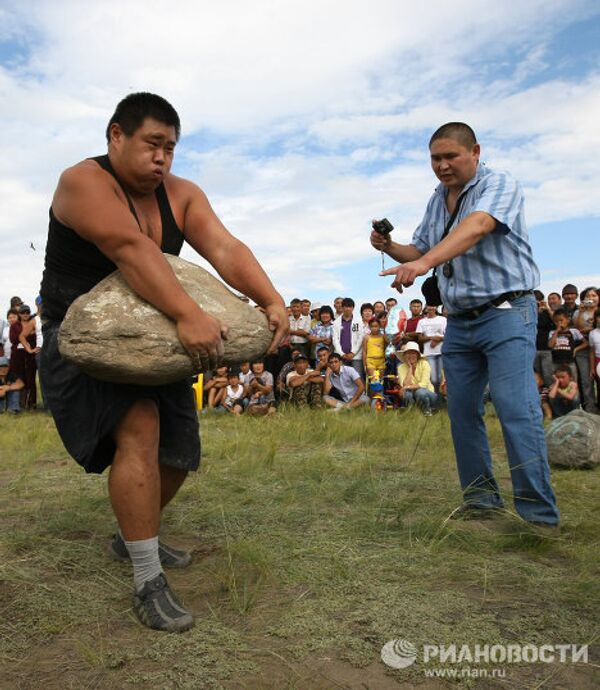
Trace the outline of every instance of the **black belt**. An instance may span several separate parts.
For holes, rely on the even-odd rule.
[[[511,302],[519,298],[533,293],[533,290],[520,290],[516,291],[506,292],[490,301],[471,310],[450,315],[452,316],[471,320],[475,319],[492,307],[497,307],[504,302]]]

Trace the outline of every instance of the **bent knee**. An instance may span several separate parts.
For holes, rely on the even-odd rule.
[[[160,424],[158,408],[155,402],[150,399],[140,399],[135,402],[120,421],[115,431],[115,441],[118,448],[133,447],[141,451],[156,451],[158,447]]]

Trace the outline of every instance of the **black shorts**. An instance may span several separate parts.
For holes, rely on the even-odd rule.
[[[160,386],[121,385],[97,380],[83,373],[78,367],[62,358],[58,349],[59,322],[46,322],[43,327],[43,344],[41,355],[40,375],[46,404],[52,413],[58,432],[69,454],[89,473],[102,473],[112,462],[116,448],[113,435],[116,426],[136,400],[149,399],[155,402],[159,411],[160,425],[159,462],[182,470],[197,470],[200,462],[200,440],[198,419],[191,379]]]

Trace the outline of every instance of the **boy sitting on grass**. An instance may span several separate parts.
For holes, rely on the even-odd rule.
[[[554,418],[564,416],[570,412],[580,407],[579,390],[577,383],[574,381],[571,369],[568,363],[555,368],[553,376],[553,382],[548,393],[549,402],[553,413]]]

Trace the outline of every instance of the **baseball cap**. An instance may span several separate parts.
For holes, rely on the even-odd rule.
[[[311,302],[311,306],[310,310],[312,311],[319,310],[322,308],[323,304],[319,302],[313,302],[312,304]]]
[[[308,357],[305,355],[301,353],[298,353],[293,359],[293,361],[294,363],[298,361],[303,360],[308,361]]]
[[[23,303],[18,307],[18,312],[21,313],[31,313],[31,308],[27,305]]]

